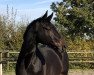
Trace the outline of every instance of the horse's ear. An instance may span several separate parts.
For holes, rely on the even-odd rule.
[[[48,10],[46,12],[42,17],[42,19],[46,19],[47,18]]]
[[[46,18],[48,20],[46,21],[51,21],[52,17],[53,17],[53,13]]]

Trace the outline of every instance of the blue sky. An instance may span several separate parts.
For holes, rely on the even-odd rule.
[[[27,18],[32,20],[37,18],[43,15],[47,9],[48,10],[50,15],[52,11],[51,12],[50,6],[52,2],[63,1],[61,0],[0,0],[0,14],[6,14],[6,10],[7,6],[8,5],[10,9],[13,7],[15,11],[17,8],[17,17]]]

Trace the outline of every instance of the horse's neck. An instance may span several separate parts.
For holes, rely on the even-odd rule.
[[[36,46],[36,33],[35,35],[33,31],[32,30],[31,34],[29,30],[26,36],[25,34],[24,40],[22,46],[21,51],[23,54],[27,54],[35,51],[34,50],[33,48],[37,47]]]
[[[35,52],[36,47],[35,43],[31,42],[31,44],[28,44],[28,43],[24,41],[22,45],[21,50],[19,55],[18,60],[20,63],[28,54],[32,53],[31,54]]]
[[[62,54],[56,47],[50,46],[46,46],[48,47],[55,51],[55,52],[60,58],[61,60],[62,58]]]

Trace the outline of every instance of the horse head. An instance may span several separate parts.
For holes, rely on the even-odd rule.
[[[36,39],[38,43],[46,44],[47,45],[52,47],[53,48],[59,48],[57,49],[62,50],[65,46],[64,41],[62,41],[63,39],[59,33],[58,32],[55,26],[55,24],[54,26],[51,22],[52,16],[53,18],[53,13],[47,17],[47,12],[41,17],[40,21],[37,21],[36,24],[36,31],[37,37],[36,35],[37,39]]]
[[[62,50],[65,46],[64,41],[61,40],[63,40],[61,36],[58,32],[55,26],[55,24],[54,26],[51,22],[51,20],[53,16],[53,12],[51,15],[47,16],[48,11],[46,11],[46,13],[41,17],[35,20],[29,24],[25,32],[24,36],[24,40],[25,42],[26,40],[28,47],[30,42],[30,45],[32,41],[37,41],[34,43],[41,43],[49,46],[56,49],[56,48],[62,51]]]

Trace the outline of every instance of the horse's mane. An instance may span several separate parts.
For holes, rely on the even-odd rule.
[[[33,26],[37,23],[35,22],[39,22],[43,19],[41,18],[42,17],[38,18],[32,21],[27,27],[23,36],[23,39],[25,39],[25,37],[26,37],[28,32],[31,27],[32,29],[32,25]]]

